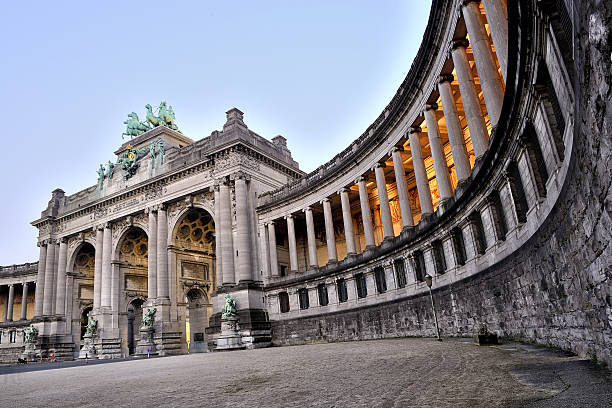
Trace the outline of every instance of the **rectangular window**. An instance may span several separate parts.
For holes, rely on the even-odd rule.
[[[298,290],[298,294],[300,309],[304,310],[309,308],[309,300],[308,289],[304,288]]]
[[[415,266],[415,277],[418,282],[423,282],[426,274],[424,258],[422,251],[418,250],[413,254],[414,258]]]
[[[358,298],[365,298],[367,295],[366,277],[363,273],[359,273],[354,276],[355,282],[356,282],[357,292]]]
[[[404,260],[400,258],[401,259],[396,259],[394,262],[395,269],[397,277],[398,287],[402,288],[407,286],[407,282],[405,268]]]
[[[338,298],[339,302],[345,302],[348,300],[348,296],[347,287],[345,279],[342,278],[337,280],[337,286]]]
[[[453,245],[456,258],[457,265],[464,265],[467,257],[466,254],[462,231],[460,227],[455,227],[451,232],[451,238]]]
[[[437,274],[444,274],[447,268],[444,254],[443,245],[440,240],[432,241],[432,248],[435,266]]]
[[[17,331],[13,330],[9,332],[9,342],[11,343],[15,343],[16,341],[16,332]]]
[[[279,294],[280,312],[282,313],[286,313],[290,311],[289,298],[287,292],[280,292]]]
[[[478,211],[474,211],[469,218],[471,218],[473,231],[475,248],[478,254],[485,254],[487,246],[487,243],[482,220],[482,214]]]
[[[287,266],[285,265],[280,265],[280,276],[283,277],[287,275]]]
[[[377,291],[379,293],[383,293],[387,290],[386,279],[384,268],[380,267],[376,267],[374,272]]]
[[[317,287],[319,301],[319,305],[322,306],[327,306],[329,302],[328,297],[328,293],[326,284],[322,283],[324,284],[319,284]]]

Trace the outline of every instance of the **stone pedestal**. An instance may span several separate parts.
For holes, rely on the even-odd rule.
[[[140,337],[136,345],[135,354],[139,356],[157,355],[155,343],[153,337],[154,330],[151,326],[151,328],[140,328]]]
[[[220,351],[225,351],[243,349],[246,347],[242,344],[242,340],[241,336],[238,332],[238,318],[233,317],[231,318],[221,318],[221,333],[217,339],[216,347],[215,350]]]
[[[79,359],[91,358],[95,358],[96,357],[96,353],[93,338],[94,337],[90,334],[85,334],[83,342],[83,345],[79,353]]]
[[[31,361],[36,360],[38,354],[39,357],[39,353],[36,352],[36,345],[33,343],[27,343],[26,342],[24,351],[21,356],[24,360],[28,360]]]

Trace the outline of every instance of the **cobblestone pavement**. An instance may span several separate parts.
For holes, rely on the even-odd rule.
[[[220,353],[212,353],[120,362],[23,372],[15,366],[13,373],[0,375],[0,406],[14,407],[51,406],[114,406],[307,407],[485,407],[498,406],[521,407],[612,407],[612,374],[590,362],[544,348],[515,343],[489,347],[478,347],[465,340],[446,340],[440,343],[429,339],[393,339],[386,340],[322,344]],[[2,372],[11,372],[6,366]]]

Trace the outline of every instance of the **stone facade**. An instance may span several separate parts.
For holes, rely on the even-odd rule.
[[[431,277],[442,336],[473,336],[483,324],[501,336],[552,344],[611,364],[610,238],[611,225],[610,154],[610,78],[609,10],[592,1],[592,9],[577,9],[572,2],[487,0],[479,1],[435,0],[420,50],[402,86],[376,121],[344,151],[308,175],[300,171],[281,135],[269,141],[248,129],[239,110],[229,110],[224,128],[196,142],[168,128],[154,128],[118,148],[116,155],[162,143],[164,150],[141,157],[138,168],[128,177],[116,168],[115,175],[69,197],[57,188],[41,218],[33,222],[40,232],[41,255],[37,267],[34,311],[23,323],[33,322],[40,327],[39,351],[78,355],[84,322],[90,316],[98,320],[97,353],[100,358],[122,357],[136,351],[141,315],[155,308],[152,340],[157,354],[185,353],[188,340],[196,349],[214,349],[221,332],[221,310],[226,292],[236,300],[240,343],[248,348],[322,341],[435,335],[435,326],[426,281]]]

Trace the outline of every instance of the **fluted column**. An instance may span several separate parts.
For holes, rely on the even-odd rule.
[[[52,304],[54,287],[53,286],[53,280],[55,253],[56,246],[53,240],[49,240],[47,246],[47,250],[45,272],[45,280],[43,302],[43,315],[48,316],[52,314],[53,305]]]
[[[442,147],[437,119],[435,113],[438,107],[436,104],[427,104],[424,111],[427,128],[427,132],[430,144],[430,149],[433,161],[434,167],[440,199],[442,201],[448,200],[452,195],[449,173],[445,155]]]
[[[466,180],[469,176],[471,172],[471,168],[468,156],[463,133],[459,118],[455,100],[451,85],[453,78],[452,74],[440,75],[440,81],[438,87],[440,94],[447,131],[457,177],[459,182]]]
[[[260,248],[262,256],[262,268],[263,276],[270,279],[270,260],[269,255],[270,257],[268,246],[268,239],[267,226],[264,224],[260,226]]]
[[[65,238],[61,238],[59,247],[58,268],[56,291],[55,315],[64,315],[65,311],[66,283],[66,274],[67,252],[67,243]]]
[[[403,164],[402,155],[403,147],[395,146],[391,151],[391,155],[393,160],[393,164],[400,207],[402,222],[402,227],[405,228],[413,226],[413,220],[407,187],[405,173],[405,169]]]
[[[337,261],[337,250],[335,240],[335,233],[333,223],[333,219],[331,209],[331,204],[329,198],[322,199],[322,201],[324,216],[326,236],[327,247],[328,251],[328,256],[329,262]]]
[[[489,138],[479,100],[472,72],[467,57],[466,49],[468,45],[467,39],[453,41],[452,52],[452,57],[459,85],[462,101],[475,156],[477,158],[481,157],[487,150]]]
[[[343,222],[346,242],[347,254],[348,255],[356,253],[352,218],[349,195],[348,196],[349,190],[348,188],[344,188],[339,192],[341,199]]]
[[[421,131],[421,127],[412,127],[409,131],[409,138],[414,171],[415,175],[417,190],[419,198],[421,212],[422,216],[434,213],[433,212],[433,208],[432,199],[423,158],[422,155],[419,135]]]
[[[309,258],[309,264],[311,269],[317,267],[318,267],[318,259],[317,255],[315,235],[314,224],[313,216],[311,207],[304,208],[306,219],[307,235]]]
[[[232,231],[231,211],[232,213],[229,183],[225,178],[220,185],[220,214],[221,224],[220,228],[221,242],[223,285],[231,285],[235,284],[234,257],[234,251]]]
[[[497,125],[503,102],[503,90],[496,65],[493,56],[487,33],[481,16],[478,4],[479,0],[468,0],[464,2],[462,9],[472,47],[475,63],[480,81],[481,87],[492,127]]]
[[[389,202],[384,172],[385,164],[383,163],[377,163],[374,167],[375,176],[379,199],[380,210],[382,221],[384,238],[394,237],[393,225],[390,211]]]
[[[506,79],[508,52],[508,20],[506,0],[483,0],[483,5],[485,10],[485,14],[488,22],[497,57],[502,73],[503,80],[507,80]]]
[[[364,230],[365,240],[366,244],[366,248],[375,246],[373,227],[371,216],[371,212],[369,203],[369,199],[367,191],[366,181],[367,181],[365,177],[361,176],[357,181],[359,190],[360,208],[361,206],[362,219]]]
[[[14,292],[14,284],[9,284],[9,291],[8,296],[7,307],[5,311],[5,321],[12,321],[13,319],[13,314]]]
[[[223,278],[221,237],[221,217],[220,215],[221,211],[220,200],[221,202],[220,193],[220,185],[216,181],[213,187],[214,195],[215,226],[215,238],[216,282],[217,287],[221,287],[223,283]]]
[[[169,299],[169,286],[168,263],[168,245],[167,241],[168,231],[167,212],[165,207],[161,206],[158,210],[157,225],[157,299]]]
[[[21,305],[20,320],[26,320],[27,316],[27,307],[28,287],[28,282],[23,282],[22,289],[22,300]]]
[[[43,241],[38,243],[39,249],[39,255],[38,270],[35,288],[35,299],[34,316],[37,317],[42,316],[43,309],[44,286],[46,263],[46,254],[47,250],[46,245]]]
[[[291,271],[296,272],[298,271],[297,246],[296,243],[295,229],[294,220],[293,216],[290,214],[286,216],[288,239],[289,249],[290,267]]]
[[[152,207],[144,209],[147,214],[148,212],[148,249],[147,274],[148,292],[147,296],[149,300],[157,299],[157,217],[156,213]]]
[[[103,241],[104,232],[102,225],[94,227],[96,234],[95,254],[94,267],[94,302],[93,309],[97,311],[100,307],[101,303],[102,269]]]
[[[235,178],[236,214],[237,234],[236,232],[238,259],[238,277],[239,281],[252,281],[251,249],[249,232],[250,226],[248,211],[249,207],[246,180],[246,175],[242,173],[238,173]]]
[[[107,222],[104,226],[103,237],[102,264],[101,293],[101,302],[100,304],[101,308],[110,310],[112,306],[111,292],[112,282],[112,267],[111,263],[112,255],[112,237],[111,224]]]
[[[269,249],[270,267],[271,275],[274,277],[279,277],[278,258],[276,240],[276,236],[274,222],[270,221],[268,224]]]

